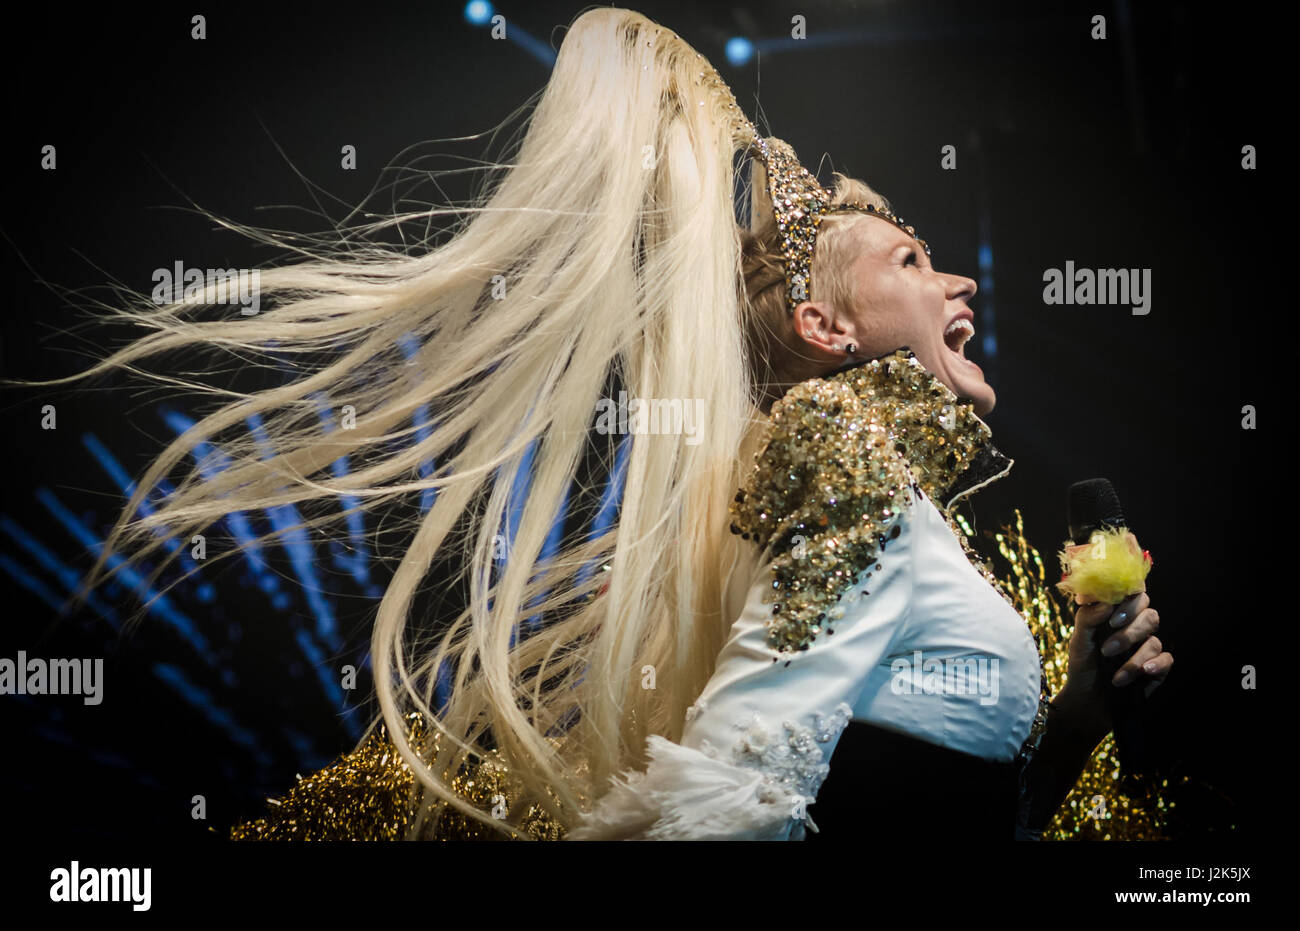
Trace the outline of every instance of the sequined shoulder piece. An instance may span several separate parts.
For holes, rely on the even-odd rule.
[[[845,385],[888,429],[895,449],[904,456],[919,486],[943,510],[960,498],[1007,474],[1014,463],[993,445],[990,428],[975,414],[972,401],[959,399],[952,390],[925,368],[909,349],[903,348],[880,358],[828,376],[828,380]]]
[[[281,799],[269,799],[267,816],[232,827],[231,840],[310,841],[396,841],[410,838],[418,807],[415,778],[381,725],[356,749],[308,777],[302,777]],[[496,807],[508,811],[512,792],[508,768],[491,754],[450,779],[451,787],[463,798],[487,812]],[[420,830],[418,840],[493,840],[506,836],[450,809],[429,822],[431,826]],[[536,840],[559,840],[564,832],[538,805],[530,807],[519,828]],[[423,735],[427,729],[419,713],[406,719],[412,735]]]
[[[845,612],[839,598],[863,570],[872,566],[890,539],[900,534],[900,513],[914,502],[914,478],[895,444],[877,406],[868,404],[848,385],[833,379],[815,379],[798,384],[773,406],[752,472],[731,503],[732,531],[756,542],[771,558],[772,617],[769,622],[768,645],[780,654],[806,650],[820,632]]]

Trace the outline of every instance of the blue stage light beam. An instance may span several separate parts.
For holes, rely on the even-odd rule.
[[[82,436],[83,444],[108,475],[115,481],[127,500],[135,493],[137,486],[114,456],[94,434],[87,433]],[[179,560],[187,572],[197,570],[197,564],[189,555],[189,550],[181,545],[180,541],[173,537],[164,540],[164,547],[171,553],[179,552]],[[199,582],[195,590],[200,602],[209,603],[215,599],[215,589],[209,582]],[[140,505],[136,515],[143,517],[153,514],[155,509],[146,498]],[[160,482],[156,489],[159,494],[165,496],[170,494],[170,486]],[[154,534],[159,537],[164,535],[162,528],[156,528]]]
[[[315,551],[298,509],[293,504],[282,504],[263,509],[276,532],[295,572],[309,607],[316,621],[316,635],[333,649],[340,649],[342,644],[333,607],[317,575],[315,565]],[[264,460],[273,458],[275,454],[271,446],[260,415],[255,413],[246,418],[245,422],[256,440]]]
[[[331,541],[334,564],[348,571],[363,588],[370,589],[369,565],[370,561],[365,540],[365,525],[361,499],[354,495],[339,494],[340,502],[344,510],[344,517],[348,530],[351,552],[336,541]],[[335,419],[327,398],[323,393],[318,392],[312,396],[317,403],[319,416],[324,432],[330,434],[336,429]],[[345,454],[331,462],[331,471],[336,479],[342,479],[350,473],[350,462]],[[379,591],[373,590],[371,594],[377,598]]]
[[[287,610],[291,602],[289,595],[280,589],[278,579],[263,556],[250,520],[244,512],[234,511],[224,517],[223,521],[236,541],[257,586],[271,598],[273,607],[280,611]],[[229,457],[217,447],[205,441],[200,441],[193,447],[192,456],[202,477],[210,480],[230,466]],[[167,408],[159,408],[159,414],[178,436],[193,426],[194,421],[187,416]]]
[[[221,731],[234,743],[245,748],[263,769],[269,768],[271,761],[255,734],[236,722],[230,711],[221,706],[210,694],[190,681],[180,668],[167,663],[158,662],[152,666],[156,678],[165,683],[203,715],[212,725]]]
[[[463,8],[466,21],[475,26],[485,26],[493,30],[504,29],[503,37],[524,49],[540,63],[549,68],[555,64],[556,52],[548,45],[527,32],[515,22],[507,19],[502,15],[497,21],[498,14],[491,4],[481,0],[472,0]]]
[[[76,570],[59,560],[57,556],[7,515],[0,515],[0,528],[44,569],[59,581],[68,596],[74,593],[81,581],[81,575]],[[120,630],[120,618],[118,612],[95,592],[89,592],[85,603],[116,630]],[[24,586],[46,600],[45,592],[54,597],[40,580],[30,575],[16,562],[11,561],[13,569],[10,573]],[[63,609],[63,600],[57,598],[53,606],[57,612]]]
[[[413,414],[413,423],[416,428],[414,441],[417,445],[428,439],[432,431],[429,405],[425,403],[420,405]],[[417,365],[419,344],[413,334],[405,333],[399,340],[399,345],[405,356],[409,366]],[[427,513],[436,499],[437,489],[430,487],[422,490],[420,507],[421,513]],[[432,456],[421,461],[420,472],[421,478],[429,478],[433,476],[436,463]]]
[[[26,570],[6,554],[0,553],[0,569],[9,575],[19,586],[33,594],[56,612],[61,610],[63,602],[41,579]]]
[[[210,645],[193,620],[174,606],[168,597],[153,590],[141,573],[130,567],[123,567],[119,573],[125,583],[149,603],[149,612],[161,618],[173,627],[193,648],[198,655],[210,666],[217,667],[219,663]],[[79,543],[97,555],[102,551],[103,542],[62,504],[48,489],[41,487],[36,490],[35,496]],[[115,554],[108,559],[109,568],[116,568],[124,562],[124,557]]]

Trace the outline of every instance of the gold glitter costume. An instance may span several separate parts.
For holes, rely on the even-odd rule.
[[[236,825],[231,831],[232,840],[325,840],[394,841],[406,839],[418,808],[414,773],[397,752],[381,723],[358,748],[308,778],[301,777],[283,798],[267,800],[271,811],[262,818]],[[508,769],[492,752],[485,759],[447,780],[459,796],[486,811],[502,810],[514,793]],[[499,840],[505,836],[453,811],[444,811],[416,840]],[[535,840],[557,840],[562,836],[558,825],[538,806],[531,807],[520,827]],[[417,712],[406,716],[409,735],[417,745],[428,735],[428,727]]]
[[[776,656],[804,650],[844,612],[839,598],[854,578],[871,566],[888,543],[899,512],[917,495],[927,496],[945,518],[973,566],[1026,621],[1042,653],[1044,697],[1064,685],[1070,624],[1048,583],[1040,555],[1024,538],[1021,521],[993,536],[1007,570],[1004,584],[967,540],[972,530],[951,508],[958,500],[1008,473],[1013,462],[992,446],[990,430],[971,408],[919,364],[911,350],[904,349],[796,386],[773,406],[752,472],[733,500],[733,530],[763,546],[771,558],[773,615],[768,641]],[[232,828],[233,840],[398,840],[407,837],[416,812],[415,779],[380,727],[355,751],[295,785],[283,798],[271,801],[268,815]],[[1109,736],[1098,748],[1074,791],[1043,836],[1052,840],[1079,837],[1142,839],[1160,836],[1164,806],[1120,788]],[[492,753],[448,780],[462,797],[485,812],[514,798],[509,768]],[[505,836],[454,812],[445,812],[418,839],[498,839]],[[520,826],[533,839],[561,840],[566,830],[535,805]],[[1041,713],[1022,756],[1031,753],[1046,721]],[[428,732],[418,715],[411,715],[407,724],[417,739]]]

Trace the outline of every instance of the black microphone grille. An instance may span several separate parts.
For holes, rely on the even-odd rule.
[[[1117,526],[1125,524],[1122,508],[1112,484],[1106,478],[1095,478],[1074,483],[1069,489],[1068,510],[1069,531],[1074,544],[1086,543],[1093,532],[1104,525]]]

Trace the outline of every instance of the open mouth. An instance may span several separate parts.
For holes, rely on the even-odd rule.
[[[973,336],[975,331],[970,321],[964,318],[957,318],[950,323],[944,332],[943,337],[946,347],[965,360],[964,347]]]

